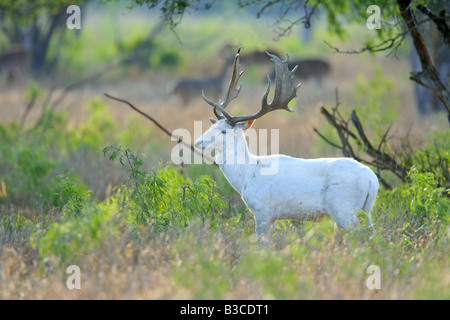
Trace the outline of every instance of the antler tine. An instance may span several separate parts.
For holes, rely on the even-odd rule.
[[[223,110],[229,103],[231,101],[237,97],[242,87],[242,83],[238,85],[238,82],[240,78],[243,73],[243,71],[239,71],[239,60],[241,47],[239,47],[236,55],[234,59],[233,70],[232,77],[230,81],[229,87],[225,96],[225,99],[222,105]]]
[[[219,113],[217,109],[218,105],[219,104],[215,103],[211,100],[206,97],[204,93],[204,91],[203,89],[201,94],[203,98],[207,103],[213,107],[213,109],[214,113],[218,120],[225,118],[226,117],[222,114],[224,113]],[[219,103],[220,105],[220,101],[219,99]]]
[[[297,70],[298,66],[295,66],[292,71],[289,70],[288,65],[289,56],[290,55],[286,54],[286,59],[283,61],[276,56],[266,51],[266,53],[274,64],[275,70],[275,92],[273,100],[269,105],[267,102],[267,98],[268,92],[267,92],[270,88],[270,83],[269,81],[268,89],[263,97],[262,105],[262,109],[269,109],[268,112],[274,110],[279,109],[283,109],[293,113],[293,110],[287,106],[289,102],[296,97],[296,90],[300,85],[294,87],[293,82],[294,78],[293,73]]]
[[[214,112],[217,118],[220,119],[226,118],[229,120],[234,118],[224,110],[231,101],[237,97],[242,87],[242,84],[239,85],[237,84],[241,75],[243,74],[243,71],[239,71],[239,59],[241,47],[239,47],[236,55],[234,59],[233,70],[232,78],[231,78],[229,86],[223,102],[219,99],[217,104],[212,101],[205,96],[204,91],[202,91],[202,96],[204,100],[214,108]]]

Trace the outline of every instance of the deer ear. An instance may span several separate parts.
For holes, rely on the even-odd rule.
[[[237,123],[235,127],[236,128],[242,129],[244,131],[250,128],[254,122],[255,120],[253,119],[251,120],[245,121]]]
[[[209,118],[209,121],[211,125],[214,125],[218,120],[211,118]]]
[[[253,119],[248,121],[247,121],[243,123],[244,127],[243,128],[244,131],[250,128],[253,124],[255,120]]]

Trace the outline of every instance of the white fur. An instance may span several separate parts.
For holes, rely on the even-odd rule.
[[[356,217],[355,212],[361,209],[370,217],[370,212],[374,203],[379,184],[376,176],[370,168],[350,158],[331,158],[309,159],[295,158],[283,155],[275,155],[260,157],[249,153],[244,132],[254,121],[238,123],[233,129],[224,119],[216,121],[211,119],[212,126],[195,143],[195,147],[209,150],[213,147],[215,154],[215,159],[228,181],[241,196],[248,207],[255,216],[257,237],[261,238],[271,233],[273,224],[277,219],[316,220],[327,214],[342,228],[346,229],[354,225]],[[270,165],[272,161],[277,161],[278,171],[273,175],[261,175],[261,167]],[[232,148],[228,147],[225,139],[224,129],[228,134],[232,131],[234,138],[233,143],[228,143]],[[231,158],[229,153],[234,154]]]

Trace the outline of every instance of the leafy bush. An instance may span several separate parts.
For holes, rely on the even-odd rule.
[[[118,232],[117,224],[113,222],[114,212],[109,207],[101,204],[94,205],[91,203],[85,206],[83,212],[79,217],[73,219],[73,215],[68,215],[60,221],[52,223],[46,231],[39,230],[32,236],[31,240],[33,246],[38,246],[39,254],[43,262],[48,261],[52,256],[62,262],[68,262],[75,263],[85,255],[97,249],[110,238],[115,236]]]
[[[212,225],[216,221],[224,203],[217,191],[217,186],[214,180],[207,176],[202,176],[194,181],[185,178],[173,168],[161,166],[158,170],[147,173],[143,168],[143,162],[141,158],[128,149],[110,146],[103,150],[104,154],[109,156],[109,160],[118,160],[129,172],[128,182],[133,185],[129,187],[123,186],[115,196],[126,199],[124,209],[139,224],[149,224],[156,230],[164,230],[171,224],[176,228],[186,227],[192,217],[199,217],[203,223],[208,222]]]
[[[173,168],[161,166],[156,170],[147,173],[143,168],[143,162],[140,157],[128,149],[110,146],[104,149],[104,153],[109,155],[110,160],[117,160],[129,170],[129,177],[125,184],[116,189],[116,193],[105,201],[97,203],[93,201],[92,193],[71,171],[57,176],[54,197],[54,203],[62,209],[62,215],[58,221],[51,223],[47,230],[38,227],[32,238],[32,245],[39,248],[39,254],[42,259],[52,256],[62,261],[75,260],[82,256],[99,248],[103,243],[116,234],[123,228],[129,232],[139,232],[141,226],[150,227],[146,229],[157,233],[169,229],[184,229],[192,219],[198,219],[214,228],[224,203],[216,191],[218,185],[209,177],[203,176],[194,181],[185,178]]]
[[[369,79],[362,73],[357,73],[355,88],[354,90],[355,94],[354,98],[356,103],[355,110],[360,115],[364,115],[364,120],[367,125],[373,129],[376,135],[381,137],[389,125],[398,118],[397,112],[396,111],[399,104],[399,100],[395,98],[396,84],[393,79],[384,75],[380,67],[374,68],[374,75]]]
[[[72,170],[65,174],[61,174],[56,177],[56,189],[54,195],[54,205],[59,207],[63,209],[63,214],[71,216],[79,216],[86,204],[92,201],[92,192],[81,182],[80,178],[76,176]]]
[[[22,215],[14,213],[10,213],[12,214],[0,217],[0,233],[2,236],[0,243],[7,243],[14,242],[15,238],[22,233],[30,234],[33,230],[33,221],[27,218]]]
[[[450,204],[449,191],[444,188],[437,186],[436,176],[429,172],[421,173],[414,166],[408,174],[409,183],[402,184],[393,190],[380,190],[376,202],[375,214],[380,228],[392,238],[397,238],[399,242],[405,243],[406,248],[414,248],[418,247],[423,248],[434,244],[442,238],[446,236],[446,227],[449,221]]]
[[[29,204],[36,202],[49,197],[52,192],[52,186],[50,174],[51,170],[58,164],[54,159],[47,157],[47,149],[44,143],[36,143],[35,139],[26,139],[20,130],[15,124],[9,126],[0,126],[0,180],[2,187],[2,195],[0,198],[0,202],[12,201],[16,203]]]
[[[107,143],[113,142],[112,134],[117,127],[117,123],[113,118],[109,110],[109,106],[100,100],[99,99],[95,99],[90,102],[85,107],[88,112],[88,119],[75,128],[71,128],[68,130],[68,136],[71,148],[75,150],[81,148],[90,148],[94,150],[98,150]]]
[[[61,188],[65,178],[59,173],[70,171],[69,168],[63,168],[65,162],[72,158],[81,151],[94,155],[104,145],[121,139],[121,137],[115,138],[114,131],[117,127],[117,123],[110,114],[108,106],[97,98],[87,104],[88,118],[81,124],[76,126],[68,124],[66,111],[55,111],[47,106],[33,127],[23,130],[17,124],[0,125],[0,202],[12,202],[30,206],[38,204],[48,207],[54,206],[59,207],[64,206],[64,202],[61,198]],[[82,182],[73,171],[66,177],[81,186]],[[128,135],[128,141],[133,139],[135,135]]]
[[[403,164],[408,167],[414,166],[418,172],[431,172],[435,177],[440,186],[450,186],[450,181],[447,174],[450,163],[450,149],[448,145],[450,136],[450,128],[441,132],[436,133],[429,137],[434,143],[428,146],[425,146],[413,152],[403,155]],[[447,172],[444,172],[443,168],[446,168]]]

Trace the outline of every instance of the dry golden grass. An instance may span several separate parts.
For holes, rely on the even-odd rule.
[[[364,245],[359,248],[357,253],[344,234],[338,232],[321,240],[321,247],[308,242],[319,234],[300,237],[290,231],[280,234],[269,248],[259,247],[253,240],[245,239],[230,230],[213,231],[203,228],[198,224],[194,224],[179,235],[169,231],[140,242],[132,241],[126,233],[116,236],[103,245],[101,249],[63,265],[47,260],[45,268],[39,268],[36,253],[25,245],[2,246],[0,272],[0,299],[7,299],[275,299],[411,299],[430,295],[435,298],[437,293],[447,294],[450,281],[448,266],[443,268],[442,262],[434,275],[425,266],[431,262],[418,255],[418,261],[414,264],[415,276],[406,276],[399,266],[387,256],[382,266],[382,288],[378,290],[369,290],[366,285],[367,278],[366,267],[374,262],[364,258]],[[67,274],[65,268],[71,264],[78,264],[81,270],[81,289],[69,290],[66,285]],[[257,264],[266,264],[263,279]],[[286,274],[286,278],[279,274],[273,275],[275,283],[269,279],[273,271]],[[437,262],[446,257],[445,256],[427,256]]]

